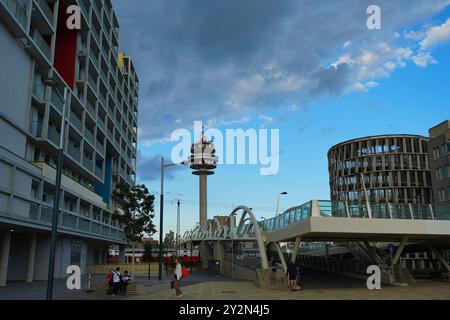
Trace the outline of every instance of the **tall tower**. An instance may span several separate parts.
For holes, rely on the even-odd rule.
[[[188,160],[190,167],[193,171],[193,175],[199,176],[199,221],[200,225],[203,229],[207,229],[207,176],[214,175],[214,170],[217,167],[218,157],[215,155],[216,151],[212,142],[206,140],[203,129],[201,139],[198,143],[194,143],[191,148],[191,154]]]

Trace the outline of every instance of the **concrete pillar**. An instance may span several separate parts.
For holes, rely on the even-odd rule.
[[[286,261],[281,248],[279,242],[275,243],[275,246],[279,256],[280,260],[281,261],[284,273],[288,272],[287,271],[287,266]]]
[[[9,260],[9,256],[11,240],[11,232],[8,230],[4,230],[2,236],[0,240],[1,241],[0,245],[1,247],[0,256],[0,287],[6,287],[7,277],[8,266]]]
[[[199,218],[199,222],[202,229],[205,230],[207,229],[207,176],[205,175],[200,175],[199,178],[199,201],[200,207]]]
[[[213,259],[212,251],[210,247],[207,242],[202,242],[199,247],[200,256],[201,258],[202,268],[204,269],[208,269],[209,265],[209,261]]]
[[[36,248],[37,238],[36,233],[32,233],[30,237],[29,249],[28,256],[27,271],[26,282],[30,283],[33,282],[34,278],[34,272],[35,260]]]
[[[297,255],[301,242],[301,236],[297,237],[295,242],[294,247],[292,251],[291,260],[292,263],[295,263]]]
[[[125,263],[125,246],[120,245],[119,248],[119,264]]]

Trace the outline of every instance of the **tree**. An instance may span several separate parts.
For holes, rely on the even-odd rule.
[[[117,184],[116,188],[113,192],[113,198],[120,206],[123,211],[123,215],[116,210],[113,214],[113,218],[117,219],[124,227],[124,234],[126,239],[133,242],[142,242],[142,239],[145,234],[152,234],[156,232],[156,230],[152,220],[154,217],[154,203],[155,197],[151,195],[145,185],[139,185],[131,186],[123,182]]]

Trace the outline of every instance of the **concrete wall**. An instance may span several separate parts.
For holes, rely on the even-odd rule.
[[[24,93],[30,93],[30,82],[32,66],[31,59],[16,40],[11,35],[4,25],[0,23],[0,71],[0,84],[0,113],[6,114],[9,119],[13,119],[20,127],[28,129],[29,109],[29,95]],[[2,128],[0,136],[0,145],[9,149],[24,157],[25,149],[25,136],[17,130],[6,124],[0,118],[0,128]]]
[[[233,270],[232,269],[232,263],[225,260],[223,260],[223,262],[221,266],[221,274],[226,277],[232,277],[232,273],[234,279],[239,279],[244,280],[255,281],[256,279],[256,271],[245,268],[239,265],[235,264],[234,263]]]

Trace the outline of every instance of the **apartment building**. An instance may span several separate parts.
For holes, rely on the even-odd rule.
[[[450,120],[447,120],[429,130],[430,140],[430,164],[432,175],[432,180],[434,199],[434,203],[444,205],[450,205]]]
[[[120,180],[134,185],[136,172],[138,97],[139,81],[131,59],[119,51],[119,24],[110,0],[0,0],[0,123],[0,286],[6,285],[7,281],[24,281],[43,280],[47,279],[52,209],[54,201],[57,153],[61,134],[61,124],[64,116],[66,124],[63,134],[65,154],[58,226],[58,238],[55,277],[64,277],[68,265],[77,264],[84,271],[87,265],[107,262],[108,247],[113,244],[123,247],[126,243],[122,227],[111,217],[116,205],[111,198],[111,192]],[[82,30],[69,30],[66,26],[68,6],[74,4],[81,8]],[[69,93],[64,97],[65,87]]]

